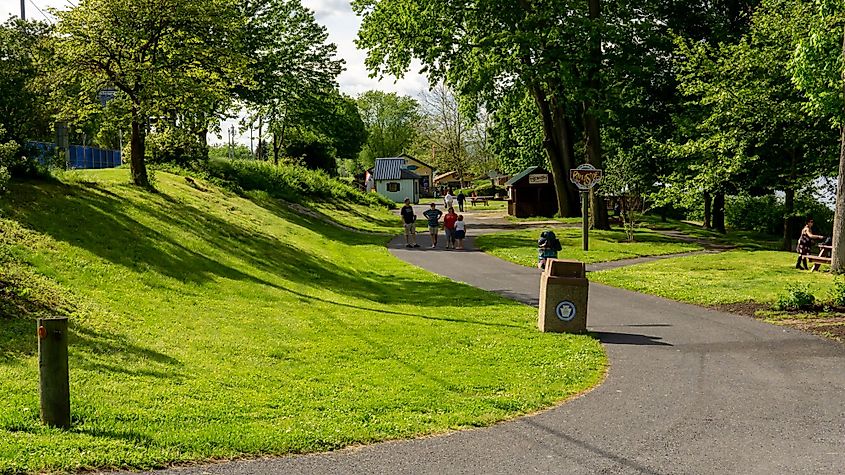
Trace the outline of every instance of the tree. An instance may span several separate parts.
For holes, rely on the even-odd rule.
[[[93,101],[99,90],[112,87],[120,91],[128,104],[131,125],[130,160],[133,183],[142,186],[149,186],[145,160],[145,140],[150,117],[170,118],[175,111],[188,112],[185,116],[209,117],[230,98],[230,86],[240,74],[242,64],[234,48],[243,25],[234,0],[140,0],[133,2],[114,0],[83,0],[75,7],[55,13],[58,19],[57,57],[63,60],[60,73],[71,82],[78,82],[84,95]]]
[[[43,78],[50,53],[51,27],[44,23],[23,21],[18,19],[11,19],[0,26],[0,105],[0,115],[5,125],[4,132],[0,134],[0,142],[12,140],[22,144],[29,140],[38,140],[50,137],[50,120],[53,112],[45,99],[46,94],[46,83]]]
[[[447,86],[441,83],[421,95],[421,120],[419,124],[419,146],[424,150],[431,150],[432,155],[431,164],[441,171],[456,171],[459,182],[465,181],[469,173],[485,173],[489,171],[493,161],[490,156],[490,146],[487,132],[488,124],[487,114],[483,110],[478,112],[462,108],[457,97]]]
[[[519,173],[527,167],[538,166],[549,167],[548,156],[544,151],[542,125],[533,100],[528,93],[510,95],[503,99],[494,113],[490,130],[492,152],[500,164],[502,172],[513,175]]]
[[[548,155],[557,191],[558,207],[563,215],[577,215],[578,192],[568,180],[569,170],[585,159],[601,168],[603,159],[600,123],[606,116],[606,97],[611,85],[602,82],[602,77],[615,68],[623,68],[632,56],[630,48],[648,41],[656,24],[650,4],[643,6],[620,1],[575,0],[535,1],[472,1],[457,3],[444,0],[415,1],[411,0],[358,0],[352,5],[363,18],[357,45],[368,50],[367,65],[374,73],[401,76],[409,67],[413,58],[420,60],[432,83],[444,80],[464,97],[495,110],[503,97],[523,91],[531,95],[542,124],[544,149]],[[607,224],[603,206],[598,205],[596,227],[605,228]],[[584,155],[576,151],[582,144]]]
[[[822,0],[816,13],[810,17],[810,25],[805,35],[797,45],[792,66],[793,79],[798,88],[805,92],[809,98],[808,111],[831,121],[833,127],[838,127],[840,147],[833,234],[833,245],[831,267],[832,273],[845,273],[845,5],[838,1],[830,0]]]
[[[357,108],[355,99],[335,91],[326,94],[321,102],[313,105],[309,115],[313,120],[306,124],[294,124],[290,126],[289,139],[285,147],[286,156],[300,159],[307,168],[322,169],[333,175],[337,172],[337,158],[349,160],[356,158],[366,140],[366,130]]]
[[[343,67],[343,61],[335,59],[336,45],[327,42],[328,36],[325,28],[317,23],[312,11],[302,6],[299,0],[270,0],[262,2],[243,2],[243,14],[247,20],[241,45],[242,54],[247,58],[248,81],[235,86],[234,90],[252,112],[252,122],[259,121],[259,141],[266,130],[271,137],[274,161],[278,163],[281,151],[286,147],[288,132],[297,127],[309,127],[317,124],[336,103],[337,88],[336,79]]]
[[[363,147],[358,159],[365,168],[373,166],[375,158],[397,156],[408,151],[413,144],[417,134],[417,126],[420,120],[419,106],[416,100],[406,96],[374,90],[362,93],[357,99],[358,110],[367,130],[367,140]]]

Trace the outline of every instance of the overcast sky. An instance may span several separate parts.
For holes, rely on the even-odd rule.
[[[353,13],[347,0],[302,0],[303,4],[315,12],[317,20],[328,28],[329,40],[337,45],[338,56],[345,60],[345,70],[339,77],[340,88],[343,92],[355,96],[367,90],[375,89],[415,96],[428,87],[426,78],[413,71],[400,80],[390,77],[380,80],[368,77],[368,72],[364,65],[365,53],[356,48],[354,43],[361,20]],[[27,19],[42,19],[51,17],[47,9],[51,7],[62,9],[76,4],[78,0],[25,0]],[[0,19],[4,21],[11,16],[20,15],[20,0],[0,0]],[[238,138],[243,143],[248,143],[248,136]]]

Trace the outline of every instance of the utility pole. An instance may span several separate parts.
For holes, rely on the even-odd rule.
[[[21,0],[20,5],[21,3],[21,18],[22,20],[26,20],[25,9],[25,0]]]

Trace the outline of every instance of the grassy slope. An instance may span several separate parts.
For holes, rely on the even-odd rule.
[[[700,245],[679,242],[649,230],[643,229],[636,232],[634,242],[628,242],[623,231],[590,231],[590,251],[584,252],[581,248],[581,230],[574,228],[554,228],[554,232],[561,241],[563,249],[559,254],[560,259],[572,259],[590,263],[618,260],[642,256],[659,255],[687,252],[701,249]],[[534,229],[482,235],[475,240],[482,250],[503,259],[527,266],[535,266],[537,262],[537,241],[540,230]]]
[[[295,213],[260,195],[248,200],[208,187],[206,192],[187,187],[183,178],[159,172],[157,195],[126,185],[126,170],[83,173],[86,183],[16,185],[0,206],[0,472],[119,467],[149,468],[176,461],[325,450],[348,445],[481,425],[540,408],[595,385],[607,364],[599,343],[586,336],[539,334],[535,329],[536,310],[415,269],[391,257],[384,247],[387,236],[353,233]],[[37,358],[32,316],[65,314],[71,318],[70,353],[73,428],[67,432],[43,428],[38,422]],[[389,227],[390,217],[364,208],[324,209],[320,211],[377,229]]]

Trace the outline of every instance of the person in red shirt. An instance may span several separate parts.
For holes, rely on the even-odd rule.
[[[458,216],[455,212],[453,207],[449,207],[447,213],[444,217],[444,226],[446,237],[446,249],[454,249],[455,245],[455,228]]]

